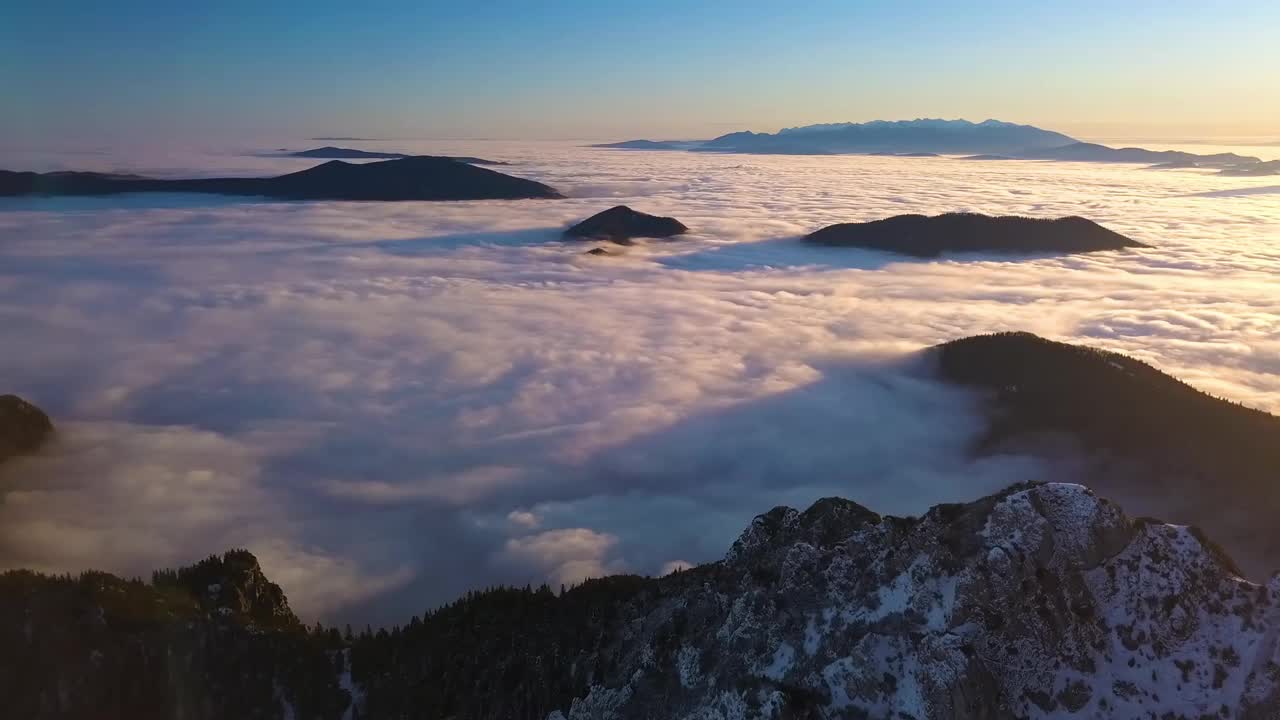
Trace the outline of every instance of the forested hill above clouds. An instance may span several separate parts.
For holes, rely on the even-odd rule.
[[[1252,576],[1261,577],[1280,566],[1280,529],[1274,521],[1280,510],[1280,417],[1206,394],[1145,363],[1120,354],[1047,340],[1025,332],[968,337],[932,349],[941,378],[986,392],[990,422],[977,453],[1033,452],[1058,460],[1069,477],[1083,477],[1096,491],[1117,499],[1132,510],[1200,526],[1222,543]]]

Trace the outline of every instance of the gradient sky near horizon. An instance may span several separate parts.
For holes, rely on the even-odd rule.
[[[8,102],[0,120],[3,144],[312,134],[426,138],[443,137],[551,138],[708,137],[738,129],[766,130],[818,122],[926,117],[996,118],[1045,126],[1081,136],[1211,137],[1244,136],[1280,139],[1280,4],[1263,0],[1224,2],[944,2],[756,2],[717,3],[617,2],[266,2],[174,3],[151,0],[100,3],[81,0],[15,0],[0,10],[0,85]]]

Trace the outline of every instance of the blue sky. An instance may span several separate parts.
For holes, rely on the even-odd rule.
[[[12,0],[0,12],[0,83],[11,109],[0,121],[7,138],[172,137],[278,133],[349,134],[406,137],[703,137],[742,128],[763,130],[813,122],[939,116],[1031,122],[1085,135],[1280,135],[1280,2],[1124,2],[741,2],[729,3],[625,2],[264,2],[176,3],[146,0],[106,3]]]

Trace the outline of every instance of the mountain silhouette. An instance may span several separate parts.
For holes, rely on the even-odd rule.
[[[1218,172],[1219,175],[1227,176],[1250,177],[1280,175],[1280,160],[1271,160],[1273,161],[1260,162],[1253,164],[1248,164],[1224,168]]]
[[[12,457],[37,451],[53,435],[54,429],[49,417],[38,407],[15,395],[0,395],[0,464]]]
[[[1229,549],[1245,569],[1260,577],[1276,568],[1272,565],[1280,555],[1280,531],[1273,521],[1280,511],[1280,489],[1275,482],[1280,464],[1280,417],[1208,395],[1140,361],[1117,353],[1051,341],[1028,333],[1003,333],[965,338],[943,344],[932,350],[942,379],[986,391],[991,421],[976,451],[982,454],[1023,451],[1051,454],[1078,467],[1071,471],[1089,478],[1090,487],[1131,504],[1139,504],[1174,521],[1201,525]]]
[[[402,153],[371,151],[331,146],[318,148],[290,153],[291,157],[318,159],[400,159],[412,157],[442,157],[460,162],[472,164],[497,165],[505,165],[509,163],[468,156],[418,156]]]
[[[1222,153],[1202,155],[1177,151],[1157,151],[1134,147],[1122,148],[1114,148],[1094,143],[1079,142],[1059,147],[1029,150],[1020,153],[1020,157],[1028,159],[1041,159],[1094,162],[1143,163],[1194,163],[1198,166],[1209,166],[1214,165],[1231,166],[1258,162],[1259,158],[1231,153]]]
[[[684,224],[673,218],[656,216],[636,211],[626,206],[619,205],[601,212],[574,225],[565,231],[565,236],[573,238],[607,240],[626,245],[634,238],[663,238],[685,233],[688,229]]]
[[[598,148],[653,150],[685,150],[701,145],[705,141],[656,141],[643,139],[611,143],[595,144],[588,147]]]
[[[1036,127],[991,119],[980,121],[925,119],[855,123],[829,123],[782,129],[776,133],[734,132],[706,141],[666,141],[634,140],[596,145],[591,147],[643,150],[685,150],[711,152],[811,155],[842,154],[893,155],[911,157],[939,155],[961,155],[970,160],[1028,159],[1156,164],[1185,163],[1192,167],[1204,166],[1239,169],[1226,174],[1248,175],[1273,174],[1264,170],[1248,171],[1260,158],[1229,153],[1202,155],[1177,151],[1158,151],[1141,148],[1114,148],[1094,143],[1083,142],[1064,134]]]
[[[866,123],[823,125],[786,129],[774,134],[747,132],[729,133],[699,146],[698,150],[782,154],[823,154],[887,152],[891,153],[1010,154],[1038,148],[1049,148],[1074,143],[1074,139],[1063,134],[1034,127],[992,120],[976,123],[960,120],[953,121],[922,119],[911,121],[877,121]]]
[[[1144,245],[1081,217],[1043,219],[1013,216],[990,216],[972,213],[951,213],[931,217],[922,215],[901,215],[869,222],[835,224],[816,231],[803,238],[807,242],[820,245],[871,249],[929,258],[952,252],[1036,253],[1040,252],[1069,253],[1119,249]]]
[[[298,172],[268,178],[223,178],[164,180],[138,176],[84,172],[58,172],[44,173],[0,171],[0,196],[31,195],[105,195],[139,192],[177,192],[266,197],[289,200],[357,200],[380,201],[561,198],[557,191],[541,183],[504,174],[448,158],[425,156],[417,156],[356,165],[335,160]]]

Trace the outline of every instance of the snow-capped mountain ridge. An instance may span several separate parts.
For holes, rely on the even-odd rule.
[[[965,505],[939,506],[919,519],[882,517],[846,501],[828,501],[820,512],[780,508],[756,518],[725,557],[721,579],[649,611],[646,621],[676,614],[715,616],[703,632],[686,634],[678,668],[645,662],[646,652],[619,674],[626,682],[596,684],[564,714],[552,713],[548,719],[645,718],[655,708],[644,700],[661,687],[675,718],[877,717],[1161,717],[1240,716],[1276,706],[1276,588],[1263,588],[1236,576],[1222,555],[1190,528],[1130,518],[1080,485],[1048,484],[1021,488]],[[640,647],[652,639],[640,634],[631,641]]]
[[[864,122],[850,122],[824,123],[784,128],[778,131],[778,135],[841,130],[852,128],[877,128],[904,127],[927,128],[965,128],[974,127],[997,128],[1014,128],[1018,127],[1029,128],[1033,126],[989,119],[977,123],[963,119],[917,118],[912,120],[876,120]]]

